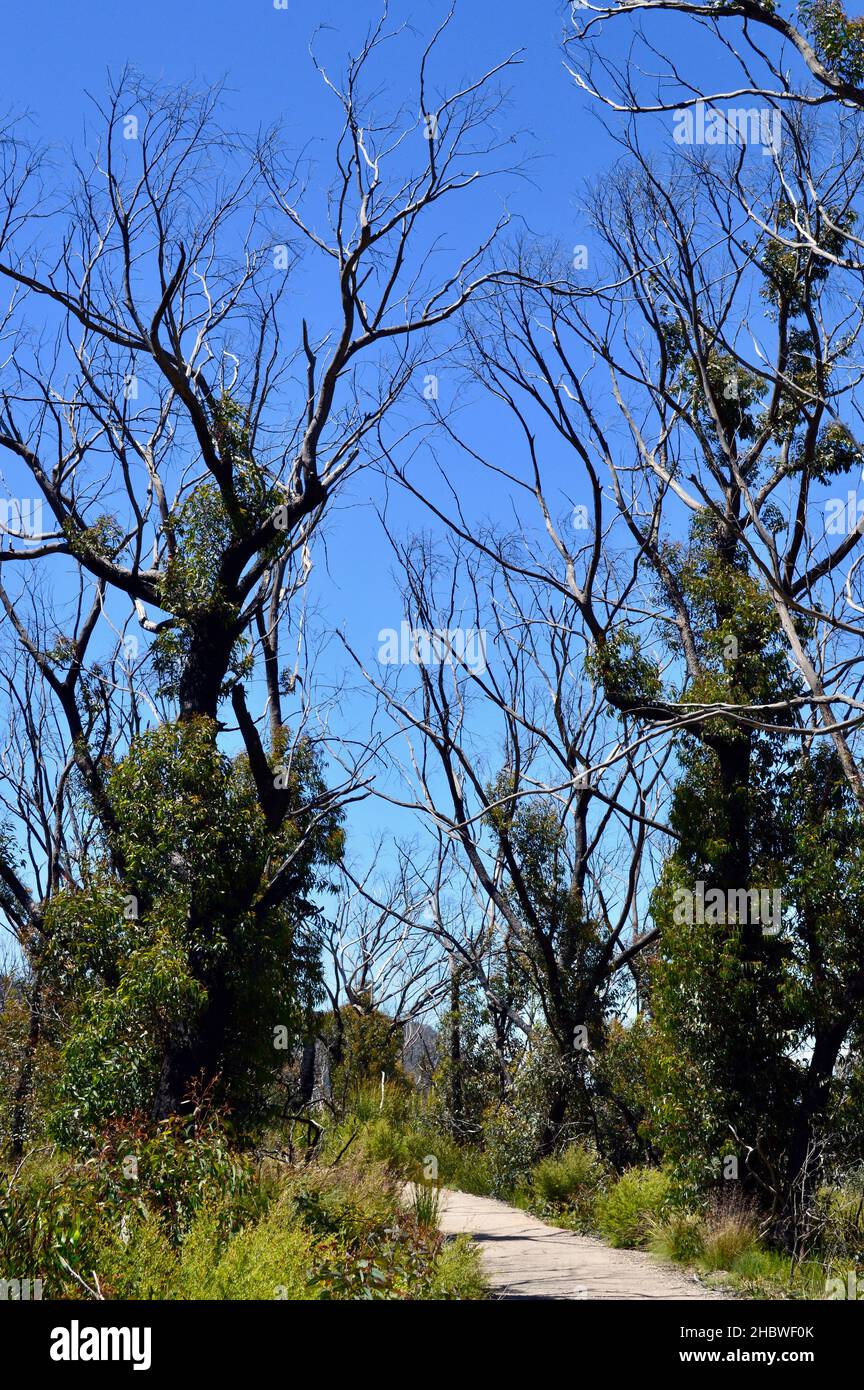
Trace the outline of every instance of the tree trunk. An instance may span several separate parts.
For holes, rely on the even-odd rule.
[[[451,966],[451,985],[449,1033],[450,1087],[450,1099],[451,1121],[456,1138],[461,1140],[464,1136],[464,1093],[462,1067],[461,1034],[460,1010],[461,1006],[461,975],[457,964],[454,960]]]
[[[308,1105],[313,1100],[315,1081],[316,1051],[317,1047],[315,1038],[303,1042],[299,1074],[299,1098],[302,1106]]]
[[[806,1171],[806,1166],[818,1134],[818,1120],[824,1113],[828,1103],[833,1075],[839,1053],[849,1029],[851,1019],[844,1018],[816,1037],[799,1106],[796,1111],[789,1149],[784,1183],[786,1208],[790,1208],[796,1186],[801,1184],[803,1188],[802,1197],[806,1197],[816,1181],[816,1170]],[[790,1230],[789,1235],[795,1240],[797,1232]]]
[[[194,1110],[197,1096],[217,1081],[222,1069],[228,1020],[228,1004],[226,991],[218,984],[211,984],[208,990],[208,1000],[201,1017],[176,1034],[166,1050],[151,1111],[153,1121],[163,1120],[175,1115],[189,1114]]]
[[[221,693],[227,673],[235,638],[233,628],[224,613],[203,615],[190,625],[190,643],[184,662],[179,685],[179,714],[181,720],[188,720],[197,716],[204,716],[215,720]]]
[[[547,1109],[543,1129],[541,1133],[538,1145],[538,1157],[542,1158],[550,1155],[554,1150],[559,1140],[566,1117],[568,1100],[567,1087],[559,1082],[554,1088]]]

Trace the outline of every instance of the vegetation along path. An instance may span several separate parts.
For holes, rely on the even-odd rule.
[[[469,1233],[482,1247],[482,1262],[494,1297],[510,1299],[713,1299],[722,1297],[691,1276],[640,1252],[610,1248],[597,1239],[546,1224],[526,1212],[499,1201],[449,1189],[442,1193],[440,1225],[444,1234]]]

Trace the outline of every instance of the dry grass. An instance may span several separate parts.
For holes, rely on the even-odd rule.
[[[702,1262],[707,1269],[714,1271],[731,1269],[736,1261],[753,1249],[758,1244],[759,1234],[755,1208],[752,1202],[739,1193],[732,1191],[713,1200],[705,1215],[702,1232]]]

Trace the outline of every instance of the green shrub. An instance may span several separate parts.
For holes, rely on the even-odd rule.
[[[444,1244],[436,1261],[430,1287],[424,1298],[432,1300],[479,1300],[486,1297],[487,1285],[482,1272],[479,1247],[468,1236],[461,1235]]]
[[[400,1183],[391,1169],[356,1152],[335,1166],[311,1164],[292,1170],[266,1163],[257,1166],[226,1148],[215,1130],[199,1135],[169,1125],[147,1135],[124,1127],[107,1138],[98,1158],[85,1163],[62,1156],[33,1153],[21,1167],[0,1178],[0,1268],[42,1279],[46,1297],[64,1299],[88,1297],[183,1300],[454,1299],[484,1296],[476,1250],[462,1243],[451,1249],[434,1227],[436,1189],[424,1189],[427,1205],[411,1213],[402,1204]],[[126,1153],[135,1155],[137,1169],[125,1176],[120,1159]]]
[[[825,1298],[826,1272],[822,1266],[812,1261],[793,1263],[789,1255],[767,1250],[756,1243],[736,1257],[731,1272],[731,1277],[724,1281],[747,1297],[775,1300],[788,1299],[818,1300]]]
[[[473,1147],[458,1148],[457,1153],[451,1167],[441,1170],[442,1180],[463,1191],[482,1196],[492,1195],[495,1189],[496,1179],[487,1154],[479,1148]]]
[[[122,1211],[132,1202],[143,1200],[161,1214],[172,1241],[178,1241],[203,1203],[231,1202],[236,1214],[244,1220],[260,1212],[267,1201],[266,1185],[249,1160],[231,1147],[227,1133],[217,1116],[211,1112],[187,1119],[178,1117],[163,1121],[156,1128],[145,1122],[125,1121],[106,1128],[94,1164],[81,1164],[80,1172],[91,1174],[105,1206]]]
[[[0,1268],[23,1269],[44,1280],[44,1296],[53,1299],[80,1299],[89,1295],[109,1298],[152,1299],[168,1297],[177,1262],[177,1250],[166,1222],[149,1197],[134,1193],[119,1201],[86,1167],[55,1160],[26,1164],[13,1184],[7,1183],[0,1201]]]
[[[294,1208],[306,1227],[315,1234],[323,1237],[336,1236],[348,1245],[362,1240],[372,1232],[378,1232],[394,1225],[400,1214],[399,1183],[384,1165],[368,1162],[358,1157],[335,1168],[308,1167],[290,1180],[289,1189]]]
[[[694,1264],[702,1253],[704,1237],[703,1216],[700,1212],[674,1210],[651,1220],[649,1228],[649,1247],[655,1254],[682,1264]]]
[[[116,1237],[111,1234],[95,1255],[95,1268],[98,1272],[100,1287],[105,1297],[138,1300],[161,1300],[174,1298],[179,1254],[166,1234],[164,1224],[156,1213],[146,1210],[136,1218],[124,1220]]]
[[[46,1298],[82,1297],[82,1289],[74,1274],[86,1269],[92,1287],[90,1273],[99,1266],[101,1253],[112,1244],[112,1223],[100,1201],[96,1185],[86,1172],[62,1157],[37,1155],[24,1164],[19,1171],[5,1174],[0,1189],[0,1268],[11,1271],[15,1277],[41,1278]],[[119,1240],[120,1221],[116,1222],[116,1236]]]
[[[413,1131],[403,1129],[388,1116],[382,1114],[366,1124],[360,1140],[360,1147],[371,1161],[384,1164],[403,1177],[413,1177],[425,1151],[423,1137]]]
[[[534,1197],[540,1203],[555,1210],[564,1209],[586,1226],[590,1224],[594,1208],[603,1180],[603,1166],[596,1153],[583,1144],[575,1144],[560,1154],[543,1159],[535,1166],[531,1175],[531,1186]]]
[[[510,1197],[516,1188],[527,1181],[536,1149],[537,1133],[536,1120],[529,1112],[510,1104],[491,1107],[484,1117],[483,1132],[483,1143],[487,1158],[491,1195],[505,1199]]]
[[[603,1237],[614,1247],[641,1248],[648,1242],[652,1220],[660,1217],[669,1196],[670,1186],[669,1177],[659,1169],[647,1168],[633,1168],[624,1173],[608,1191],[598,1199],[596,1210],[597,1223]]]
[[[229,1300],[308,1300],[322,1297],[321,1291],[313,1286],[314,1244],[311,1234],[304,1229],[290,1203],[281,1200],[259,1221],[225,1238],[223,1212],[206,1206],[199,1213],[183,1243],[175,1290],[171,1296],[180,1299]]]
[[[210,1082],[251,1131],[265,1118],[284,1060],[283,1049],[304,1035],[321,987],[319,912],[309,901],[342,853],[338,811],[301,832],[302,815],[287,815],[277,831],[266,825],[246,758],[230,758],[218,748],[216,723],[204,717],[165,724],[132,737],[124,759],[106,768],[105,793],[111,807],[118,853],[128,880],[121,882],[85,858],[75,874],[81,881],[54,894],[46,909],[44,966],[46,988],[63,1000],[65,1014],[50,1134],[64,1147],[92,1152],[104,1127],[117,1117],[151,1113],[164,1063],[182,1037],[199,1038],[207,1018],[222,1018]],[[292,749],[289,785],[283,788],[298,808],[324,790],[318,753],[303,739]],[[293,888],[285,902],[262,913],[260,893],[269,862],[291,859]],[[286,1033],[275,1048],[274,1026]]]
[[[363,1010],[346,1004],[338,1012],[319,1015],[318,1030],[330,1058],[330,1075],[331,1095],[340,1109],[350,1104],[357,1110],[382,1107],[381,1078],[385,1078],[384,1099],[392,1104],[395,1098],[407,1099],[411,1084],[401,1065],[401,1033],[392,1018],[372,1007],[371,994],[367,993]]]
[[[336,1169],[306,1170],[293,1186],[293,1204],[305,1226],[319,1237],[314,1278],[318,1296],[327,1299],[422,1299],[430,1295],[443,1240],[436,1230],[426,1228],[402,1205],[401,1184],[384,1165],[356,1160]]]
[[[23,1268],[43,1279],[46,1298],[78,1298],[95,1289],[107,1298],[156,1298],[171,1273],[173,1257],[203,1202],[222,1203],[231,1210],[234,1230],[258,1217],[269,1205],[268,1185],[244,1158],[230,1150],[221,1128],[212,1117],[197,1122],[176,1120],[153,1127],[129,1121],[104,1133],[97,1153],[87,1162],[58,1153],[31,1152],[19,1168],[0,1178],[0,1268]]]
[[[358,1152],[371,1164],[383,1164],[403,1181],[437,1181],[443,1185],[482,1195],[490,1195],[500,1185],[501,1159],[476,1146],[461,1145],[449,1134],[434,1127],[429,1118],[419,1107],[408,1107],[402,1097],[386,1089],[384,1109],[379,1109],[380,1098],[373,1103],[372,1093],[356,1097],[349,1115],[328,1131],[324,1147],[324,1156],[333,1160],[348,1145],[349,1156]]]

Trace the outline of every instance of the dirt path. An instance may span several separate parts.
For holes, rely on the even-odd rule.
[[[506,1299],[617,1299],[701,1300],[722,1298],[680,1270],[640,1252],[612,1249],[595,1239],[544,1223],[525,1212],[492,1199],[449,1190],[442,1194],[441,1228],[446,1234],[469,1233],[481,1244],[483,1265],[495,1297]]]

